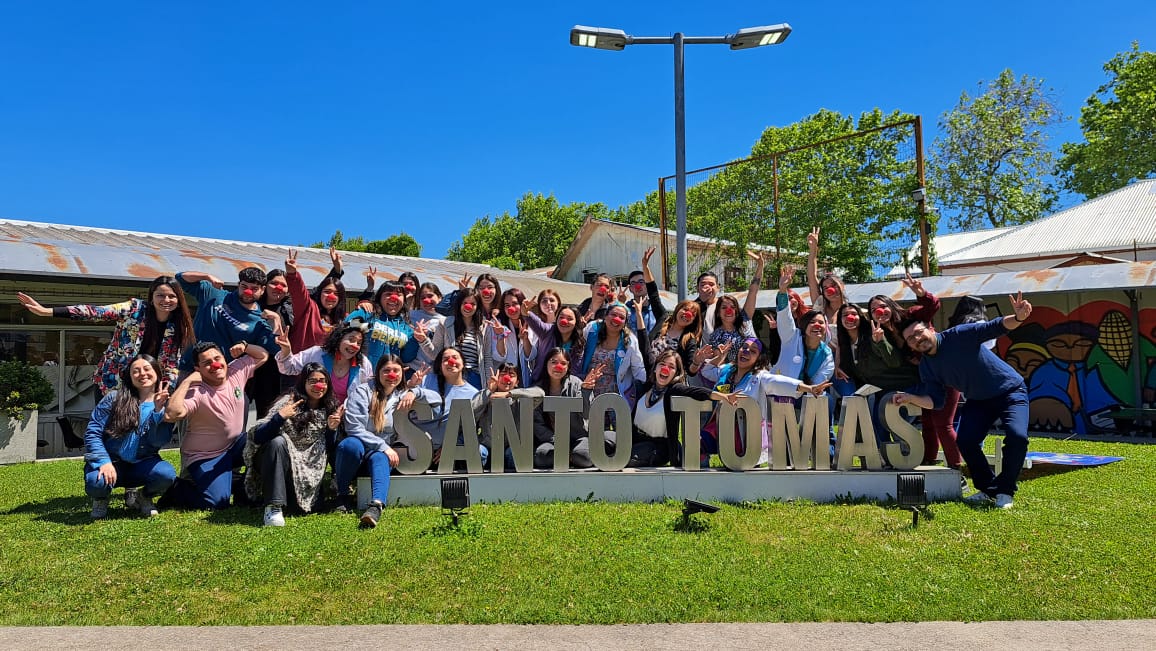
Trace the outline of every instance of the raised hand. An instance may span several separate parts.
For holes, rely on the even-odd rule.
[[[368,283],[374,283],[376,275],[378,271],[376,267],[372,266],[368,266],[367,270],[365,273],[366,278]]]
[[[52,310],[43,306],[30,296],[21,292],[17,292],[16,296],[19,302],[34,315],[42,317],[48,317],[52,315]]]
[[[283,330],[278,333],[275,339],[275,343],[280,347],[282,352],[287,355],[291,354],[291,344],[287,333]]]
[[[885,331],[876,319],[871,319],[871,326],[872,330],[871,332],[872,340],[877,343],[882,342],[885,336]]]
[[[657,247],[651,246],[644,251],[642,258],[642,266],[646,268]]]
[[[616,284],[612,288],[612,295],[616,296],[618,301],[625,304],[629,299],[626,287]]]
[[[471,286],[472,278],[468,273],[464,273],[462,277],[458,282],[459,289],[466,289]]]
[[[490,376],[487,383],[487,387],[490,392],[495,392],[498,386],[499,378],[497,371],[494,369],[490,369]]]
[[[343,268],[342,265],[342,259],[339,251],[335,247],[331,245],[329,249],[329,253],[333,267],[337,272],[341,272]]]
[[[820,227],[815,226],[807,236],[807,241],[808,247],[811,252],[817,252],[820,234]]]
[[[599,363],[590,369],[585,378],[582,384],[582,389],[594,389],[598,380],[603,373],[606,367],[606,363]]]
[[[230,356],[234,359],[240,358],[243,354],[244,355],[248,344],[242,343],[236,343],[229,348]]]
[[[700,366],[707,360],[712,358],[717,355],[717,349],[712,345],[708,345],[700,347],[696,350],[693,359],[695,365]]]
[[[167,381],[162,381],[160,384],[160,388],[155,392],[153,400],[155,412],[159,412],[167,402],[170,395]]]
[[[428,338],[426,327],[426,320],[421,320],[414,327],[414,339],[420,344],[425,343]]]
[[[908,271],[905,271],[905,276],[902,280],[902,283],[907,287],[913,291],[917,298],[921,298],[926,294],[926,290],[923,287],[921,280],[913,278]]]
[[[764,312],[762,314],[767,324],[769,329],[777,329],[777,320],[772,316],[768,313]]]
[[[331,414],[327,417],[327,425],[329,430],[337,430],[341,424],[345,411],[345,407],[343,403]]]
[[[534,307],[537,305],[537,301],[533,298],[527,297],[522,301],[521,306],[521,312],[522,316],[528,316],[532,312]],[[545,314],[545,309],[543,311]]]
[[[223,289],[224,283],[221,279],[211,274],[207,274],[206,279],[214,288],[219,289]]]
[[[297,260],[297,252],[292,249],[289,249],[285,263],[286,273],[289,275],[295,275],[298,273]]]
[[[1029,318],[1033,309],[1029,301],[1022,297],[1022,290],[1014,296],[1009,295],[1009,301],[1011,302],[1015,315],[1015,320],[1022,322]]]
[[[796,268],[793,264],[787,263],[781,269],[778,290],[783,293],[786,293],[789,289],[795,273]]]
[[[278,413],[283,419],[287,420],[295,416],[298,412],[300,407],[304,404],[305,400],[304,398],[298,398],[300,399],[287,401],[279,410]]]
[[[429,365],[424,365],[415,371],[407,382],[407,388],[411,389],[420,386],[423,382],[430,369]]]

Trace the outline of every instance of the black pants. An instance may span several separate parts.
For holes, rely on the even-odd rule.
[[[301,508],[296,495],[291,493],[290,488],[292,481],[292,468],[285,439],[281,436],[277,436],[261,445],[257,455],[257,466],[261,475],[263,504],[280,506]],[[321,500],[322,492],[318,490],[317,503]],[[314,511],[318,504],[311,505]]]

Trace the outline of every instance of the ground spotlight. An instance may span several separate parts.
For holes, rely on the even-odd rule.
[[[683,516],[686,517],[698,513],[704,513],[711,514],[720,510],[719,506],[686,498],[688,499],[684,499]]]
[[[451,515],[455,527],[458,523],[459,516],[466,513],[465,509],[470,506],[469,485],[469,478],[443,478],[441,482],[441,503],[444,515]]]
[[[928,500],[925,488],[925,475],[921,473],[897,473],[897,484],[896,499],[900,507],[911,510],[913,515],[912,527],[917,527],[920,509],[928,504]]]

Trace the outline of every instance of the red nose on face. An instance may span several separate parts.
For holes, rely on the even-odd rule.
[[[311,386],[315,391],[322,392],[327,388],[327,384],[318,382],[320,383],[315,383]]]
[[[511,316],[516,316],[520,312],[520,308],[514,305],[506,307],[506,313]]]
[[[682,317],[687,320],[693,320],[695,316],[693,312],[689,311],[685,311],[682,313]]]
[[[489,298],[493,296],[495,292],[491,289],[484,289],[480,292],[483,297]]]
[[[566,326],[568,326],[572,324],[571,320],[566,318],[562,318],[558,320],[559,325]]]
[[[402,301],[402,296],[396,293],[392,293],[387,295],[387,299],[391,301],[398,302]]]
[[[249,289],[245,289],[244,291],[243,289],[243,295],[247,298],[252,298],[255,294],[254,290]]]
[[[357,344],[350,343],[348,346],[349,350],[355,353],[360,351],[361,346]]]
[[[824,289],[824,294],[828,297],[834,297],[837,293],[838,289],[834,286],[829,286]]]
[[[624,324],[625,320],[621,317],[616,316],[611,318],[611,322],[615,325],[620,326]]]
[[[733,308],[726,308],[723,310],[723,314],[727,316],[732,316],[736,313],[735,312]]]
[[[412,293],[415,289],[415,286],[411,284],[405,284],[404,287],[405,291],[410,292]]]
[[[399,378],[399,374],[395,373],[386,373],[385,376],[388,381],[392,382],[396,382]]]
[[[599,288],[598,291],[598,295],[602,297],[603,297],[607,296],[608,292],[609,291],[605,288]]]
[[[422,304],[427,306],[431,306],[436,304],[436,298],[432,297],[427,297],[422,299]]]
[[[553,370],[559,372],[563,372],[566,370],[567,366],[564,364],[556,364],[553,366]]]
[[[878,307],[873,310],[873,315],[878,319],[883,319],[885,316],[887,311],[886,308]]]
[[[218,362],[214,362],[210,364],[210,370],[216,371],[221,369],[225,367],[224,363]]]
[[[501,382],[508,384],[515,382],[515,377],[511,375],[502,375],[500,378]]]

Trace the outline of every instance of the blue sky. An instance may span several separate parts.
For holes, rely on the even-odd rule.
[[[1156,46],[1156,4],[1150,1],[949,3],[773,2],[388,3],[384,2],[23,2],[0,0],[0,217],[290,244],[326,239],[336,228],[376,240],[404,230],[423,244],[425,256],[438,257],[480,216],[502,214],[526,191],[555,194],[560,201],[601,201],[615,207],[641,198],[673,169],[672,52],[670,46],[635,46],[618,53],[571,47],[567,35],[574,24],[621,28],[634,35],[721,35],[742,27],[787,22],[795,31],[782,45],[732,52],[725,46],[688,46],[686,54],[688,167],[695,168],[745,156],[765,126],[788,124],[824,108],[856,115],[873,107],[922,114],[929,144],[939,116],[982,79],[992,79],[1004,68],[1045,79],[1070,121],[1056,130],[1055,144],[1081,137],[1076,121],[1081,104],[1105,79],[1101,65],[1136,39],[1148,50]]]

